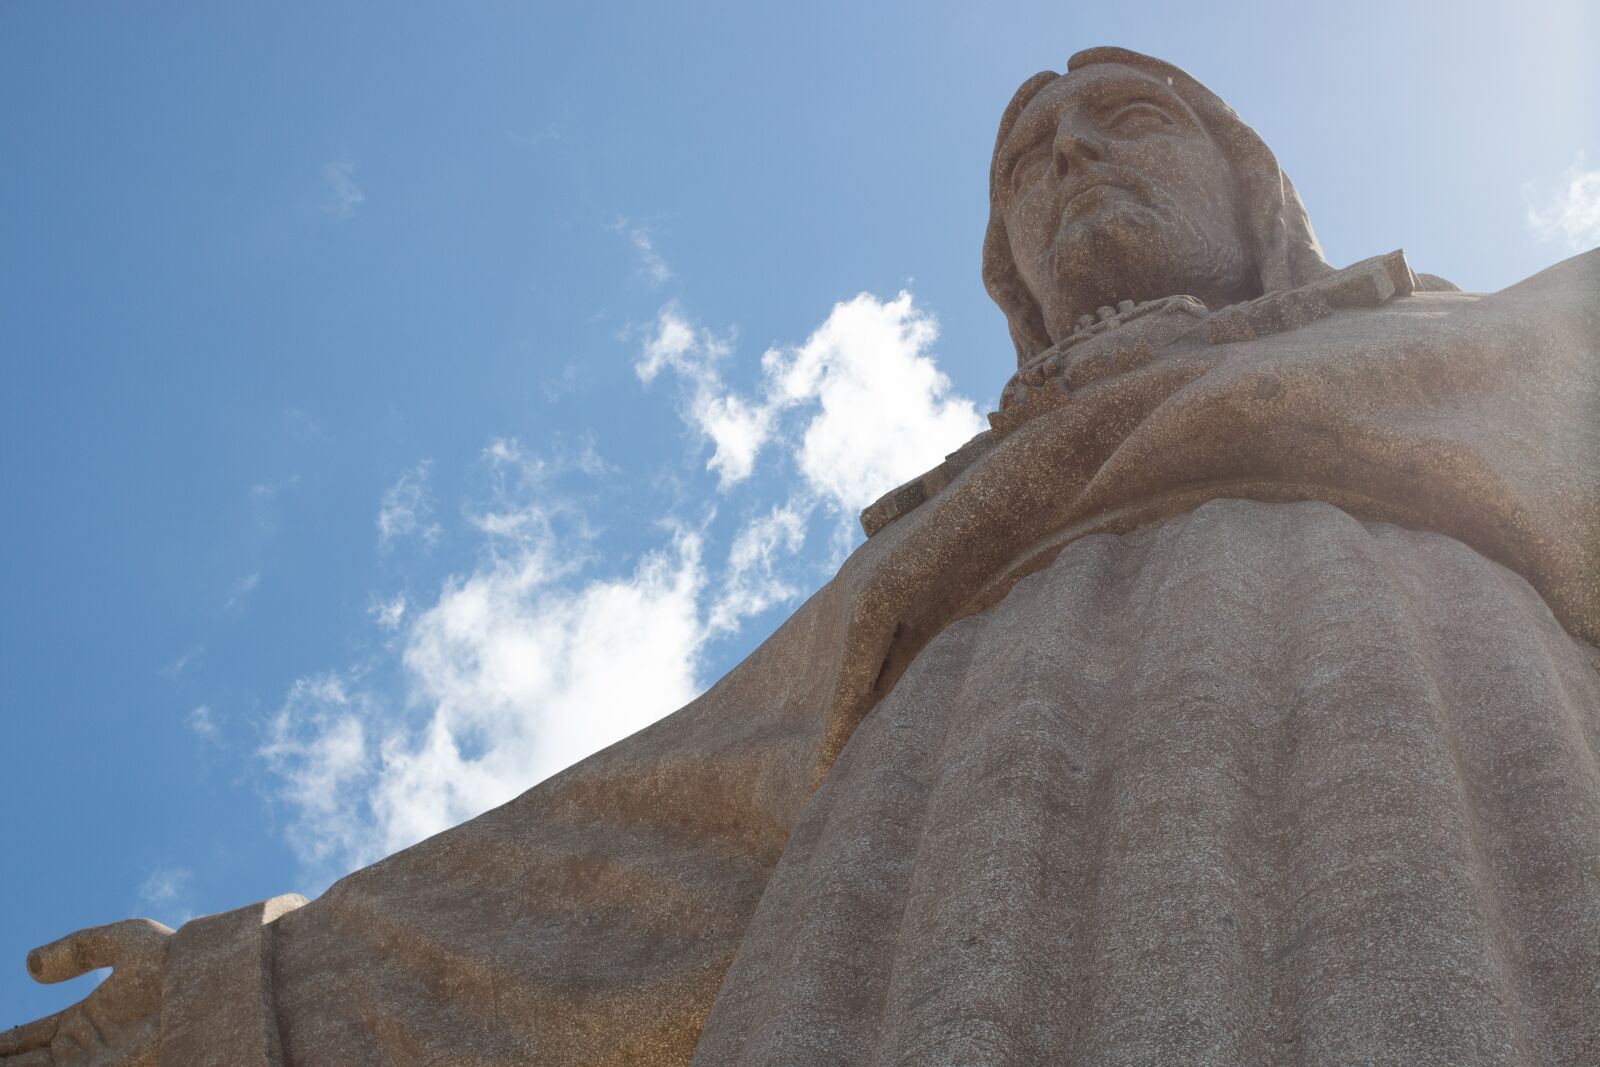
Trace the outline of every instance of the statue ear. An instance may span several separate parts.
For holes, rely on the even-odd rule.
[[[982,272],[985,288],[1007,318],[1020,367],[1032,356],[1049,347],[1050,342],[1044,326],[1041,309],[1016,270],[1001,207],[998,168],[1000,151],[1021,113],[1037,93],[1062,75],[1044,70],[1025,81],[1014,94],[1003,115],[996,138],[990,171],[990,214],[982,249]]]

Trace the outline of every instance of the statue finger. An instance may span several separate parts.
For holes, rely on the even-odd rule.
[[[47,1049],[56,1034],[62,1013],[52,1015],[0,1032],[0,1057],[15,1057],[39,1049]],[[2,1061],[6,1067],[14,1067],[12,1059],[8,1058]]]
[[[147,919],[129,919],[102,926],[81,930],[31,951],[27,958],[27,969],[36,982],[51,983],[65,981],[96,969],[116,966],[119,962],[142,953],[156,950],[172,932],[170,928]]]

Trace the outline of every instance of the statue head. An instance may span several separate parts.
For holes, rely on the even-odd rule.
[[[1330,271],[1292,184],[1262,140],[1220,99],[1182,70],[1150,57],[1118,48],[1096,48],[1073,55],[1065,74],[1038,73],[1019,88],[1002,118],[990,172],[990,217],[982,255],[985,286],[1007,316],[1020,365],[1070,334],[1079,317],[1106,305],[1185,294],[1217,307],[1306,283]]]

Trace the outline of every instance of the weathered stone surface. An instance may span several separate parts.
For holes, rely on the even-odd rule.
[[[1081,537],[989,611],[945,628],[856,731],[793,831],[708,1021],[694,1064],[1346,1064],[1469,1065],[1587,1063],[1600,975],[1600,800],[1592,747],[1600,737],[1600,687],[1585,648],[1565,633],[1529,584],[1450,537],[1358,521],[1334,506],[1217,500],[1137,534]]]
[[[479,1064],[1250,1064],[1592,1065],[1600,1061],[1600,579],[1600,251],[1576,257],[1496,295],[1454,293],[1390,255],[1340,273],[1324,263],[1292,187],[1249,128],[1183,72],[1135,54],[1099,48],[1025,84],[1002,123],[984,277],[1009,317],[1024,386],[989,432],[919,481],[826,585],[744,662],[686,708],[480,817],[352,875],[306,906],[247,909],[140,940],[121,957],[135,982],[97,1002],[147,1045],[118,1060],[57,1041],[66,1015],[0,1036],[0,1064]],[[1116,134],[1118,116],[1133,106],[1161,138]],[[1120,186],[1074,185],[1104,166]]]
[[[163,995],[160,1062],[207,1067],[266,1067],[282,1063],[282,1052],[273,994],[274,970],[272,924],[307,902],[303,896],[288,894],[232,911],[187,922],[174,936],[168,953]]]

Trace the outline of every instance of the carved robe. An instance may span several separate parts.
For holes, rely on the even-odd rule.
[[[1262,332],[1187,334],[1031,413],[919,492],[749,658],[687,707],[490,812],[343,879],[322,896],[199,919],[177,932],[166,968],[162,1063],[344,1067],[371,1064],[1281,1064],[1600,1064],[1600,550],[1600,251],[1495,294],[1415,293]]]

